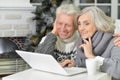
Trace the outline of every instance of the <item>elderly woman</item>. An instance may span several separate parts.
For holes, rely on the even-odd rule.
[[[80,38],[77,44],[78,48],[77,49],[77,53],[75,61],[73,61],[67,60],[62,63],[62,66],[65,66],[67,64],[69,66],[74,66],[85,67],[85,59],[93,58],[99,61],[100,63],[100,67],[101,71],[105,72],[109,74],[113,77],[112,80],[120,80],[120,47],[115,46],[114,43],[114,42],[116,38],[112,36],[114,32],[115,25],[114,24],[114,20],[111,18],[105,15],[105,13],[103,11],[96,7],[88,7],[84,9],[80,12],[80,13],[77,19],[78,29],[81,37]]]

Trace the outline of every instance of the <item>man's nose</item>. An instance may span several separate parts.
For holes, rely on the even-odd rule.
[[[66,25],[62,25],[61,30],[64,31],[66,30]]]

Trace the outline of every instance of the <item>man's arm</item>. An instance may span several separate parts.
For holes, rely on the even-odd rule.
[[[48,54],[53,54],[54,52],[55,47],[57,39],[57,34],[58,36],[56,26],[56,20],[53,25],[53,31],[52,29],[51,33],[47,34],[45,40],[41,43],[40,44],[36,50],[34,51],[36,52]]]
[[[49,33],[48,35],[47,33],[45,40],[43,42],[39,44],[38,48],[36,48],[35,52],[49,54],[53,54],[54,52],[55,46],[57,39],[57,38],[53,33]]]
[[[120,47],[120,34],[115,34],[112,36],[118,37],[114,42],[115,45],[119,47]]]

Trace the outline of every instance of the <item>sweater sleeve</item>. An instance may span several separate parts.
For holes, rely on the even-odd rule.
[[[99,56],[96,56],[95,59],[98,63],[98,67],[99,69],[102,64],[103,66],[103,62],[104,58]]]
[[[86,67],[85,62],[85,58],[86,60],[85,56],[82,51],[84,49],[80,50],[82,49],[78,47],[80,45],[81,41],[80,37],[76,43],[76,47],[77,45],[76,50],[75,59],[74,59],[77,67]]]
[[[40,43],[36,49],[35,52],[47,54],[53,54],[54,52],[55,46],[57,39],[57,38],[54,34],[50,33],[48,34],[47,34],[44,40],[45,41],[40,42]]]
[[[109,74],[113,77],[117,79],[114,80],[119,79],[120,79],[120,48],[118,47],[113,47],[110,52],[112,53],[109,55],[109,57],[104,58],[103,63],[102,67],[101,65],[101,69],[104,73],[105,72]]]
[[[80,54],[76,54],[75,62],[77,67],[85,67],[86,66],[85,63],[85,58],[81,58],[81,55]]]

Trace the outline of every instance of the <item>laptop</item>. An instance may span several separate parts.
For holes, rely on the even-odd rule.
[[[32,69],[34,69],[42,71],[54,73],[62,75],[68,75],[66,76],[71,75],[73,75],[85,72],[88,71],[84,68],[80,68],[76,67],[66,68],[68,67],[64,68],[56,61],[52,55],[39,53],[31,52],[24,51],[16,50],[17,54],[21,56],[21,58],[22,58],[29,64]]]

